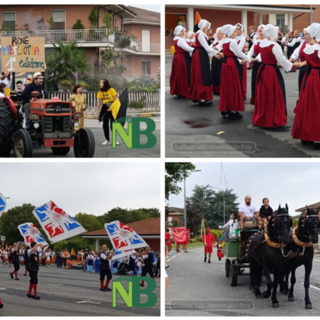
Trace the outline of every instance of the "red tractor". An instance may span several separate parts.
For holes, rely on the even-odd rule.
[[[9,98],[0,99],[0,157],[9,157],[12,148],[15,156],[16,157],[32,157],[33,153],[33,143],[37,143],[40,146],[51,147],[53,154],[61,156],[67,155],[71,147],[73,147],[75,157],[93,157],[95,150],[95,141],[94,136],[91,130],[86,128],[75,131],[75,128],[79,126],[79,120],[83,115],[78,112],[74,112],[71,102],[62,101],[54,99],[37,99],[39,92],[32,92],[32,100],[30,103],[30,109],[29,118],[32,122],[33,128],[27,130],[23,128],[24,117],[20,111],[21,105],[21,98],[14,94]]]

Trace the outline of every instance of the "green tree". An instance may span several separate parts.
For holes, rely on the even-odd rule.
[[[2,225],[1,229],[2,234],[0,235],[6,236],[6,243],[11,246],[15,242],[24,240],[20,233],[19,228],[18,230],[18,225],[28,222],[33,223],[45,237],[47,242],[49,243],[48,239],[45,234],[33,213],[34,206],[30,204],[23,204],[22,206],[18,206],[11,209],[6,212],[4,212],[0,219],[1,219]]]
[[[228,221],[229,219],[230,214],[238,213],[238,209],[239,203],[236,202],[237,196],[234,192],[233,194],[233,189],[228,190],[227,188],[224,193],[223,195],[223,192],[224,191],[214,192],[214,202],[206,216],[206,217],[211,228],[218,228],[220,224],[221,225],[222,225],[224,220],[223,213],[223,196],[225,197],[225,221]]]
[[[56,253],[67,248],[71,254],[71,250],[74,249],[76,253],[81,250],[90,249],[88,250],[93,249],[95,250],[95,245],[93,240],[80,238],[82,237],[81,236],[77,236],[66,240],[61,241],[55,244],[54,245],[54,249]]]
[[[177,183],[182,182],[184,178],[188,177],[196,168],[192,163],[179,163],[181,162],[173,163],[169,163],[169,162],[165,164],[165,169],[166,173],[165,178],[165,197],[168,201],[170,194],[174,194],[176,195],[180,193],[182,189],[182,188],[177,185]]]
[[[138,209],[140,210],[144,213],[149,215],[150,218],[156,217],[160,217],[161,216],[160,211],[159,209],[155,208],[140,208],[142,209]]]
[[[187,229],[190,229],[190,232],[193,233],[194,236],[197,235],[198,231],[200,228],[202,215],[200,210],[197,208],[193,206],[192,202],[188,199],[187,198],[186,205],[187,225]]]
[[[83,29],[85,28],[81,21],[81,19],[77,19],[75,24],[73,25],[72,29],[79,30],[79,29]]]
[[[47,65],[46,74],[46,84],[47,90],[51,90],[58,91],[62,81],[66,80],[70,81],[73,86],[76,82],[75,76],[77,71],[79,75],[79,79],[84,80],[89,77],[89,73],[91,66],[88,60],[85,56],[84,51],[78,48],[76,42],[68,43],[65,44],[61,42],[52,44],[55,46],[47,51],[46,56],[46,67]]]
[[[118,220],[125,224],[132,223],[132,222],[144,220],[150,218],[150,215],[144,212],[140,209],[133,209],[131,210],[118,207],[109,211],[103,215],[97,217],[99,221],[103,224]]]
[[[81,213],[79,213],[75,215],[75,219],[89,232],[103,229],[103,225],[100,222],[95,215],[91,214]]]

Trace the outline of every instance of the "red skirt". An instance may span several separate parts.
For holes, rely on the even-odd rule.
[[[284,126],[287,122],[286,107],[283,92],[281,89],[279,81],[283,81],[283,79],[279,69],[275,69],[272,65],[265,65],[265,69],[261,72],[262,65],[258,70],[255,94],[255,107],[253,115],[253,125],[258,126],[271,128],[275,126]],[[276,70],[278,70],[281,75],[277,74]],[[281,79],[277,78],[281,76]]]
[[[301,90],[298,104],[296,108],[296,114],[291,135],[293,139],[300,139],[304,141],[320,141],[320,89],[320,83],[319,74],[317,69],[313,69],[310,73],[306,80],[305,86],[304,90],[303,87],[306,75],[304,77]]]
[[[220,85],[213,85],[213,93],[220,93]]]
[[[192,56],[191,71],[191,82],[190,86],[188,90],[187,98],[192,100],[193,101],[197,101],[204,100],[209,101],[213,100],[212,86],[205,86],[203,83],[199,53],[200,52],[196,49]]]
[[[185,97],[187,94],[188,89],[189,85],[188,80],[188,76],[185,58],[185,54],[175,54],[173,58],[172,64],[172,68],[170,78],[170,94],[173,95],[181,96]]]
[[[219,111],[245,111],[244,99],[243,92],[242,83],[239,78],[239,74],[233,58],[227,58],[227,61],[223,65],[220,80],[220,92]]]
[[[219,258],[223,258],[224,256],[224,255],[221,250],[217,250],[217,257]]]
[[[243,90],[244,97],[248,96],[247,95],[247,64],[245,64],[247,63],[243,64],[242,82]]]

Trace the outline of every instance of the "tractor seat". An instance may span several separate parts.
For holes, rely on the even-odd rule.
[[[245,221],[243,227],[246,229],[254,229],[258,228],[258,224],[256,222],[250,221]]]

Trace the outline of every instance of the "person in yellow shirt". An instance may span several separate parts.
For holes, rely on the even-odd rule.
[[[112,88],[108,81],[109,80],[101,80],[99,86],[100,86],[100,90],[97,95],[98,101],[97,115],[98,119],[103,121],[103,128],[106,141],[101,144],[104,145],[111,145],[110,140],[109,123],[110,121],[111,132],[112,130],[112,121],[114,121],[110,107],[112,104],[117,98],[117,92]],[[119,144],[118,141],[117,144]]]

